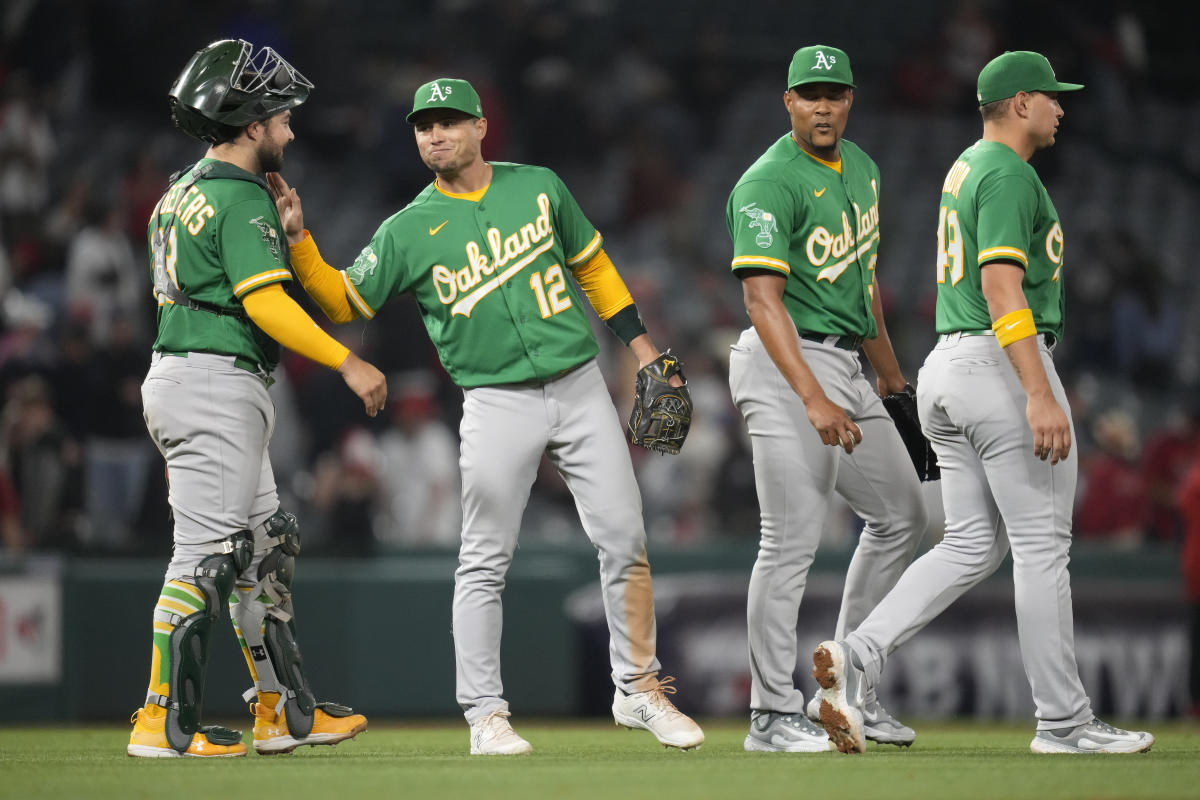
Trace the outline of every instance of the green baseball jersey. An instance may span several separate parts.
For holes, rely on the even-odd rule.
[[[805,153],[788,133],[780,138],[748,169],[735,186],[727,202],[726,220],[733,243],[732,269],[763,268],[786,274],[783,303],[800,331],[874,338],[878,334],[870,304],[879,239],[879,169],[860,147],[843,139],[840,144],[841,172]]]
[[[596,356],[598,346],[578,290],[568,273],[600,250],[602,240],[559,177],[547,168],[492,161],[492,180],[481,197],[450,195],[431,183],[403,210],[384,221],[343,277],[349,299],[363,317],[371,319],[382,304],[397,294],[412,292],[444,368],[455,383],[464,388],[550,379]]]
[[[938,333],[991,329],[992,321],[981,287],[981,266],[993,261],[1019,262],[1025,270],[1022,286],[1038,331],[1062,338],[1064,318],[1064,294],[1062,290],[1063,233],[1054,205],[1034,169],[1005,144],[980,140],[963,152],[947,174],[941,196],[938,235],[936,326]]]
[[[267,285],[291,280],[286,247],[282,246],[282,224],[262,179],[231,164],[213,159],[202,159],[195,167],[183,171],[160,201],[148,224],[149,248],[158,307],[158,330],[153,349],[165,352],[203,351],[244,357],[270,371],[279,361],[279,345],[247,319],[232,315],[241,312],[240,298],[249,292]],[[221,314],[171,301],[167,281],[173,284],[186,298],[232,312]],[[156,258],[155,234],[162,234],[161,258]]]

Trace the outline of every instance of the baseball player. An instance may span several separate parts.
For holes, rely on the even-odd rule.
[[[154,614],[151,674],[145,704],[135,712],[127,754],[142,757],[233,757],[247,754],[240,731],[200,724],[209,642],[222,606],[226,602],[255,687],[245,693],[255,717],[253,747],[261,754],[287,753],[300,745],[335,744],[366,729],[366,718],[341,705],[314,702],[296,642],[290,587],[300,543],[296,517],[280,508],[267,449],[276,414],[267,391],[282,345],[340,372],[373,417],[384,404],[387,392],[382,374],[322,332],[281,287],[291,279],[279,218],[261,173],[281,168],[283,150],[294,137],[289,126],[292,110],[305,102],[313,85],[273,50],[238,40],[221,40],[195,53],[168,94],[176,126],[211,146],[201,161],[177,174],[151,216],[148,227],[158,325],[151,366],[141,389],[148,431],[167,462],[175,549]]]
[[[1036,708],[1037,730],[1030,747],[1034,753],[1125,753],[1149,750],[1155,739],[1150,733],[1119,730],[1097,719],[1079,679],[1074,650],[1071,595],[1067,565],[1078,464],[1069,407],[1050,353],[1063,334],[1063,231],[1048,193],[1028,161],[1034,152],[1053,145],[1063,112],[1057,97],[1082,85],[1058,82],[1048,60],[1035,52],[1007,52],[988,63],[978,76],[978,100],[983,121],[983,138],[964,151],[952,165],[942,186],[938,226],[936,344],[919,373],[918,403],[921,421],[941,464],[946,537],[912,566],[856,631],[820,645],[814,653],[814,676],[822,686],[820,719],[841,752],[863,751],[861,699],[879,679],[888,654],[996,568],[998,556],[1012,548],[1019,643]]]
[[[665,745],[688,749],[703,743],[703,731],[670,703],[671,678],[659,679],[652,591],[639,494],[626,442],[595,357],[599,349],[573,279],[608,326],[645,366],[659,358],[625,285],[601,246],[602,240],[559,178],[546,168],[483,160],[479,148],[488,126],[476,91],[463,79],[436,79],[418,88],[410,115],[419,154],[437,178],[407,206],[386,220],[350,267],[340,272],[326,265],[304,226],[299,198],[279,176],[272,176],[297,273],[306,289],[334,321],[373,317],[389,297],[408,292],[415,298],[445,370],[464,391],[461,443],[463,526],[453,605],[458,701],[469,724],[471,754],[507,755],[531,752],[531,745],[512,730],[500,676],[501,595],[530,489],[543,453],[550,457],[575,497],[585,531],[598,551],[615,689],[612,715],[619,725],[649,730]]]
[[[729,379],[732,396],[749,429],[761,516],[761,544],[750,582],[747,613],[751,674],[751,725],[743,747],[757,751],[821,752],[831,747],[825,732],[806,717],[804,697],[791,678],[797,665],[797,617],[808,573],[836,491],[866,523],[848,571],[837,630],[852,631],[893,584],[910,559],[928,523],[920,483],[881,396],[907,387],[886,332],[875,275],[879,235],[879,170],[858,146],[842,138],[853,99],[854,84],[847,54],[834,47],[819,45],[798,49],[791,62],[783,101],[792,125],[740,178],[730,196],[725,213],[734,249],[732,268],[741,282],[751,324],[732,348]],[[880,742],[909,745],[916,734],[889,714],[873,695],[868,702],[868,735]],[[873,388],[861,369],[860,347],[877,375]]]

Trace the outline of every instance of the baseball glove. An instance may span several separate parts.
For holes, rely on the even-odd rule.
[[[652,362],[639,370],[635,378],[635,391],[634,402],[628,424],[631,440],[635,444],[663,454],[678,454],[689,432],[693,408],[680,361],[668,351],[660,355]],[[669,382],[671,377],[678,374],[684,381],[684,386],[672,387]]]
[[[915,391],[911,385],[907,385],[903,391],[891,393],[882,398],[884,406],[893,420],[921,481],[940,480],[940,471],[935,454],[922,432],[915,397]]]

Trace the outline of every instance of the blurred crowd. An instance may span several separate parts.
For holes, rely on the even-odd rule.
[[[602,233],[656,340],[683,357],[698,413],[686,448],[675,459],[634,451],[651,539],[679,545],[757,536],[758,515],[745,428],[728,395],[727,347],[747,321],[730,261],[723,205],[738,174],[788,126],[780,99],[787,60],[797,46],[824,39],[849,51],[859,86],[848,135],[879,161],[884,174],[882,283],[889,328],[910,381],[933,340],[933,208],[944,168],[980,131],[972,95],[979,67],[1003,49],[1037,49],[1049,54],[1062,78],[1088,84],[1069,107],[1058,147],[1034,161],[1059,206],[1068,238],[1068,331],[1056,359],[1071,392],[1082,461],[1076,536],[1121,547],[1182,542],[1187,523],[1200,530],[1200,410],[1195,296],[1182,271],[1199,244],[1193,220],[1200,209],[1200,139],[1160,119],[1200,127],[1191,47],[1154,6],[1110,2],[1046,5],[1026,2],[857,3],[805,21],[793,3],[762,0],[751,13],[714,0],[643,5],[625,0],[395,3],[252,0],[213,3],[198,10],[132,1],[20,0],[5,10],[0,69],[0,540],[4,552],[149,553],[169,548],[165,475],[142,423],[139,388],[155,334],[145,224],[170,175],[204,152],[170,125],[165,92],[189,54],[214,38],[239,37],[276,47],[317,85],[310,102],[297,112],[284,172],[304,198],[307,219],[331,263],[347,264],[383,220],[429,183],[404,120],[415,86],[439,74],[466,77],[480,90],[489,124],[485,157],[547,165],[560,173]],[[366,554],[407,547],[456,547],[458,526],[457,424],[461,397],[441,371],[414,307],[400,301],[371,321],[331,331],[390,375],[389,411],[370,421],[336,373],[286,355],[271,392],[280,413],[271,451],[284,506],[299,513],[309,548],[329,554]],[[527,509],[523,537],[554,541],[582,537],[570,494],[547,463]],[[635,364],[599,324],[602,364],[621,413],[629,408]],[[1137,214],[1100,178],[1111,174],[1122,190],[1147,198]],[[1130,173],[1149,183],[1123,186]]]

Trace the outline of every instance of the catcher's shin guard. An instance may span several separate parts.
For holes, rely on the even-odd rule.
[[[224,552],[206,556],[195,569],[192,581],[174,580],[165,585],[155,612],[155,675],[165,676],[166,687],[153,676],[146,700],[147,705],[157,705],[166,708],[164,732],[168,745],[182,754],[191,746],[194,734],[201,730],[200,719],[203,704],[209,644],[213,625],[219,617],[222,603],[226,602],[234,585],[238,569],[249,563],[250,550],[247,539],[239,535],[224,541]]]
[[[280,509],[262,525],[266,536],[257,543],[260,550],[267,550],[258,567],[256,580],[239,580],[235,598],[231,598],[230,609],[255,686],[244,694],[248,701],[257,693],[276,693],[279,697],[276,713],[284,710],[291,736],[305,738],[312,730],[316,702],[304,672],[302,659],[295,635],[290,589],[294,575],[295,557],[300,551],[299,527],[295,516]]]

